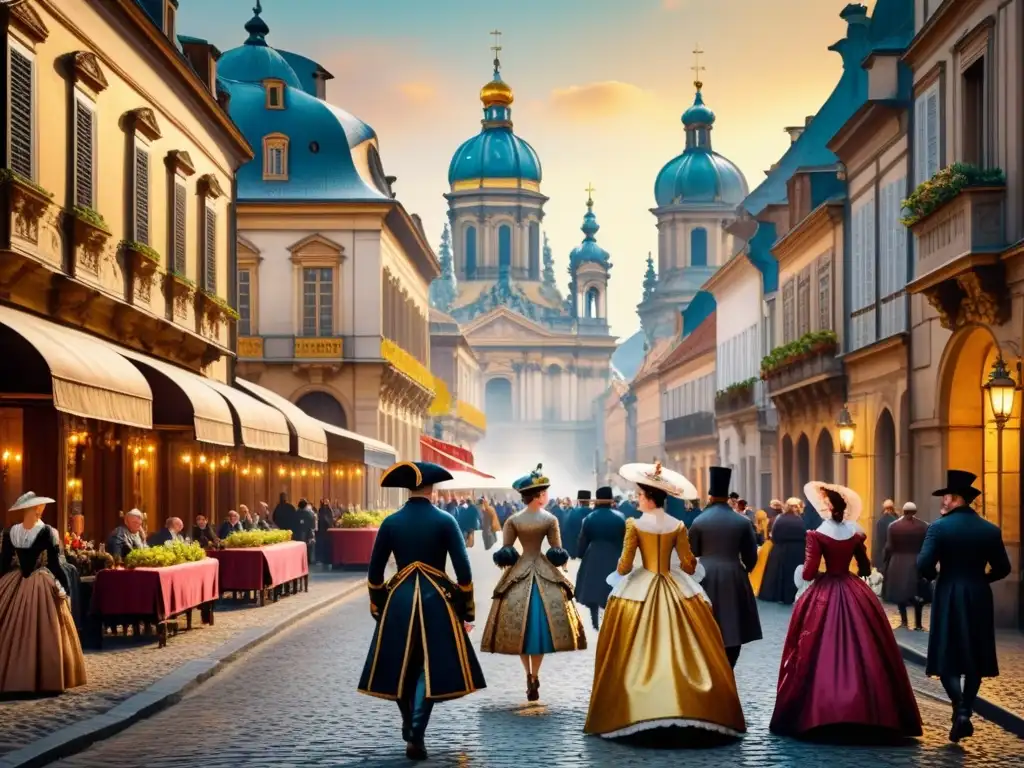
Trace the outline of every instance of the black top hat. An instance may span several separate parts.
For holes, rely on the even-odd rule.
[[[401,488],[414,491],[424,487],[433,485],[453,478],[449,471],[439,465],[429,462],[411,462],[407,461],[397,463],[384,472],[380,480],[380,488]]]
[[[978,477],[969,471],[947,469],[947,477],[946,486],[933,492],[932,496],[941,497],[948,494],[962,497],[968,505],[982,493],[972,486]]]
[[[591,501],[592,497],[590,490],[580,490],[577,494],[577,501]]]
[[[605,486],[597,489],[595,496],[595,501],[600,502],[611,503],[613,500],[613,491],[611,487]]]
[[[708,495],[713,498],[718,498],[723,499],[728,497],[732,471],[730,468],[714,466],[709,468],[709,488]]]

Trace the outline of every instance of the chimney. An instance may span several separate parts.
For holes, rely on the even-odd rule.
[[[212,94],[217,95],[216,79],[217,75],[216,64],[221,55],[220,51],[207,41],[196,38],[179,38],[182,45],[183,52],[194,70],[206,85]]]
[[[387,185],[392,198],[396,198],[396,194],[394,191],[394,186],[397,181],[397,176],[386,176],[385,179]]]
[[[788,133],[791,141],[791,145],[796,143],[805,130],[805,126],[793,126],[784,128],[784,131]]]

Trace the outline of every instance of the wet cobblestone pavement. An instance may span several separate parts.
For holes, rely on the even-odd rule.
[[[132,696],[142,691],[185,663],[203,657],[242,631],[275,624],[299,613],[328,596],[365,579],[365,574],[312,571],[308,592],[283,598],[262,608],[227,604],[217,608],[214,627],[201,625],[196,611],[193,631],[173,635],[165,648],[160,649],[155,638],[108,638],[102,650],[85,652],[88,684],[55,697],[0,701],[0,757],[60,729],[108,711]]]
[[[550,766],[691,766],[756,766],[760,768],[901,766],[981,768],[1024,765],[1024,742],[978,718],[975,736],[958,746],[947,743],[950,707],[922,695],[919,699],[926,732],[922,739],[898,746],[819,746],[776,737],[768,732],[781,649],[790,611],[787,607],[761,604],[765,640],[745,647],[736,672],[749,730],[745,740],[719,748],[696,750],[645,749],[583,736],[582,730],[589,698],[596,636],[590,631],[590,651],[548,656],[542,670],[541,703],[525,703],[522,669],[517,658],[480,654],[489,688],[473,696],[436,706],[427,735],[428,765],[486,767],[518,766],[528,759]],[[361,593],[248,654],[176,706],[60,764],[70,767],[128,764],[159,768],[193,764],[211,768],[234,766],[407,766],[396,705],[357,694],[355,688],[373,630],[365,596]],[[479,545],[471,552],[477,581],[478,614],[485,617],[497,570]],[[478,644],[483,620],[471,637]],[[914,673],[915,684],[927,682]]]

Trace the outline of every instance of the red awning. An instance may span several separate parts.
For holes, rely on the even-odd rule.
[[[473,463],[473,455],[471,451],[449,443],[425,435],[420,437],[421,453],[421,460],[435,463],[448,469],[469,472],[488,478],[494,477],[476,468]]]

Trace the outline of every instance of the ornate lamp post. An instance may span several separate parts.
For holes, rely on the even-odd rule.
[[[1012,415],[1019,386],[1014,380],[1001,355],[995,361],[989,376],[989,380],[983,385],[983,389],[987,390],[997,432],[997,482],[999,503],[997,512],[998,518],[996,522],[1001,528],[1002,522],[1002,502],[1003,490],[1002,485],[1003,463],[1003,429]]]
[[[854,449],[856,430],[856,425],[851,416],[847,407],[844,406],[840,413],[836,423],[839,437],[839,452],[848,458],[852,458]]]

